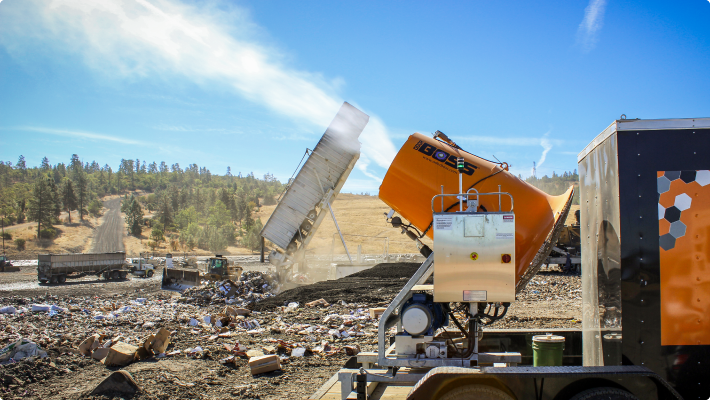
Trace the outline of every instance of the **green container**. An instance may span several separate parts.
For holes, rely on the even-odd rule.
[[[542,366],[562,366],[562,360],[565,341],[565,337],[551,334],[533,336],[532,342],[533,354],[533,364],[535,367]]]

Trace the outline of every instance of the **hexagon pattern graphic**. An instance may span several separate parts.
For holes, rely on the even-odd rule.
[[[681,220],[682,213],[690,208],[692,204],[692,199],[687,193],[681,193],[675,197],[673,205],[666,208],[660,202],[661,195],[669,191],[673,182],[679,179],[684,186],[696,181],[701,187],[710,184],[710,170],[664,171],[657,179],[657,186],[659,199],[658,210],[658,220],[660,221],[664,219],[670,223],[670,229],[668,233],[659,236],[659,246],[666,251],[673,249],[677,240],[686,234],[687,227]]]

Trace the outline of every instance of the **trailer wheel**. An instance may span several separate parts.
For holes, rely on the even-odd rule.
[[[104,280],[109,280],[110,276],[109,278],[109,273],[110,272],[106,271],[102,273],[102,276]]]
[[[57,276],[51,276],[50,279],[50,284],[56,284],[57,282]]]
[[[127,275],[127,271],[121,271],[119,272],[120,276],[120,279],[126,279]]]
[[[57,282],[60,284],[64,284],[66,281],[66,275],[62,274],[57,277]]]
[[[146,274],[148,278],[150,278],[154,275],[154,271],[152,270],[147,270]]]
[[[502,390],[490,386],[478,384],[468,385],[459,387],[452,390],[440,397],[439,400],[515,400],[511,396]]]
[[[569,400],[638,400],[638,398],[632,394],[624,390],[614,388],[606,387],[596,388],[586,390],[574,396]]]
[[[307,213],[307,218],[311,220],[315,220],[317,216],[317,213],[315,209],[312,210]]]

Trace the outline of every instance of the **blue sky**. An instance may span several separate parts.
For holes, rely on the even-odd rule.
[[[343,2],[148,0],[0,0],[0,160],[15,162],[22,153],[30,165],[38,165],[42,157],[67,163],[72,154],[117,168],[121,158],[205,166],[214,172],[273,173],[284,182],[292,173],[307,147],[312,149],[344,99],[372,116],[363,136],[362,158],[343,190],[375,193],[391,159],[410,133],[442,131],[471,153],[508,162],[514,172],[527,177],[535,160],[539,175],[576,169],[576,154],[622,112],[630,118],[710,117],[710,2],[703,0],[678,2],[594,0],[551,2],[441,1]]]

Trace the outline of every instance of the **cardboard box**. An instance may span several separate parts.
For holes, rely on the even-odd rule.
[[[370,317],[373,318],[379,318],[383,314],[386,309],[387,308],[371,308],[369,309]]]
[[[93,351],[92,356],[95,359],[100,361],[102,360],[108,355],[110,348],[99,347]]]
[[[276,354],[272,355],[267,355],[255,357],[250,358],[249,363],[252,375],[254,375],[277,370],[281,370],[279,358]]]
[[[135,359],[137,350],[140,348],[130,345],[124,342],[118,342],[111,347],[107,356],[103,361],[106,366],[122,366],[130,364]]]

